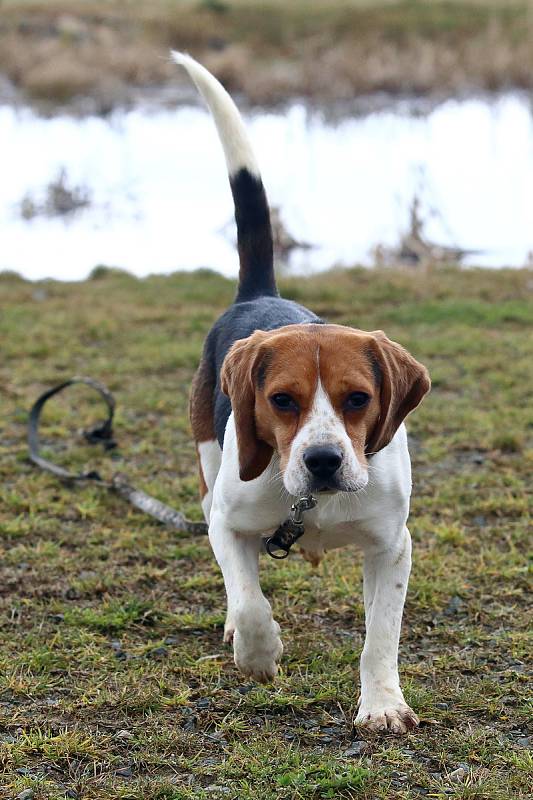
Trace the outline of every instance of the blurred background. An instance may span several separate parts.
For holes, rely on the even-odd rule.
[[[183,73],[168,58],[170,48],[188,50],[220,78],[243,110],[274,212],[278,264],[293,274],[311,273],[337,265],[453,263],[491,267],[528,265],[533,261],[533,3],[501,0],[424,1],[304,0],[152,0],[148,3],[121,0],[0,0],[0,223],[2,227],[0,270],[13,270],[28,278],[84,279],[99,265],[118,266],[139,276],[205,267],[236,275],[235,234],[223,156],[210,119]]]
[[[283,0],[0,0],[0,798],[8,800],[326,800],[531,800],[531,590],[527,566],[531,545],[533,294],[533,259],[533,0]],[[433,392],[408,421],[415,487],[410,524],[415,553],[401,640],[401,682],[423,725],[407,739],[367,737],[351,728],[357,705],[357,670],[365,629],[360,558],[351,547],[329,553],[317,571],[295,553],[284,563],[262,558],[262,581],[288,645],[277,685],[262,688],[234,672],[231,649],[222,647],[225,611],[224,583],[206,538],[178,535],[91,483],[67,488],[28,461],[27,414],[39,394],[73,375],[89,375],[108,386],[117,399],[116,449],[89,446],[81,431],[101,419],[101,403],[81,385],[47,405],[41,428],[42,455],[72,471],[97,469],[106,480],[118,471],[137,487],[200,521],[196,456],[187,416],[190,387],[208,328],[233,300],[237,267],[231,193],[214,125],[187,78],[169,59],[170,48],[187,50],[221,78],[243,111],[273,209],[281,293],[336,324],[384,330],[430,368]]]

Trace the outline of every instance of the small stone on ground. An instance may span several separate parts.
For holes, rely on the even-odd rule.
[[[366,741],[362,740],[357,740],[352,742],[348,748],[343,752],[343,756],[349,758],[360,756],[370,751],[370,746]]]

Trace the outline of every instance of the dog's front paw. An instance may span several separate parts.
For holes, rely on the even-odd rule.
[[[402,735],[415,728],[419,725],[419,719],[412,709],[402,700],[390,703],[390,699],[386,699],[382,702],[374,701],[366,704],[363,697],[355,720],[355,724],[371,732],[382,733],[390,733],[398,735]]]
[[[254,630],[247,630],[240,627],[236,627],[233,638],[235,664],[242,673],[259,682],[268,683],[276,677],[278,670],[278,663],[282,657],[283,647],[279,634],[280,630],[279,625],[271,618],[261,622],[256,622]]]

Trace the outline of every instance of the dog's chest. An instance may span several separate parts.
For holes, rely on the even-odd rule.
[[[358,528],[357,524],[353,522],[343,522],[345,523],[329,524],[323,528],[310,525],[305,525],[305,533],[297,543],[312,562],[319,559],[325,551],[341,547],[350,544],[361,544],[361,532]]]
[[[307,513],[304,522],[304,533],[299,542],[303,550],[320,553],[332,549],[353,543],[357,544],[364,535],[364,527],[356,506],[352,499],[345,495],[332,497],[330,501],[324,504],[319,503],[316,509]]]
[[[317,507],[305,513],[303,522],[305,531],[300,541],[304,547],[322,551],[358,541],[364,534],[365,527],[364,522],[369,512],[368,496],[362,501],[354,496],[344,494],[327,497],[319,497]],[[234,527],[246,532],[259,532],[265,537],[271,535],[284,520],[289,517],[291,498],[279,498],[279,493],[270,491],[253,499],[249,493],[233,506],[230,517]]]

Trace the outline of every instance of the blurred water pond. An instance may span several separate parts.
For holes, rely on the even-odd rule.
[[[248,115],[246,119],[272,205],[280,206],[282,218],[294,238],[317,246],[291,252],[290,269],[299,274],[338,265],[371,264],[375,245],[394,246],[407,227],[413,196],[418,195],[427,238],[438,243],[476,250],[464,263],[488,266],[522,266],[533,248],[533,119],[530,98],[511,92],[495,100],[471,99],[447,101],[423,113],[413,114],[409,103],[331,122],[297,102],[282,111]],[[201,107],[183,107],[173,110],[134,109],[105,117],[40,117],[27,108],[0,107],[0,220],[1,228],[0,269],[16,270],[29,279],[51,277],[67,280],[83,279],[98,263],[125,268],[138,276],[206,266],[234,276],[237,268],[231,202],[224,161],[211,120]]]

